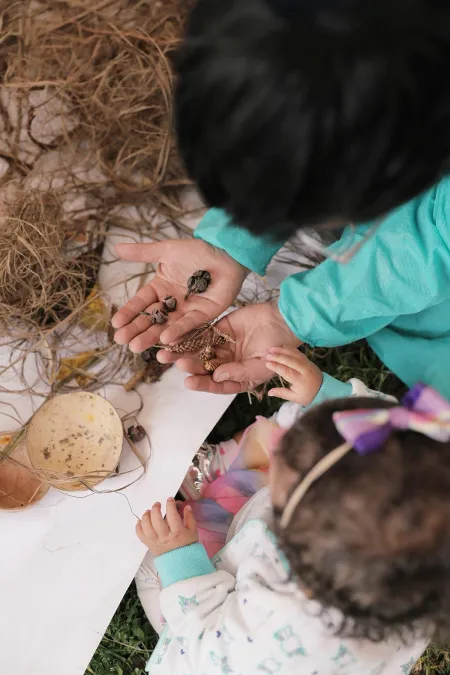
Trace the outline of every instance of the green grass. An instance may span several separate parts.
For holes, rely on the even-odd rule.
[[[85,675],[145,675],[145,665],[156,643],[156,637],[146,619],[132,584],[119,607],[102,641]],[[323,370],[344,381],[356,376],[369,387],[400,397],[405,390],[401,382],[385,368],[366,344],[361,342],[343,348],[332,350],[317,350],[309,355]],[[231,437],[235,432],[248,426],[257,415],[270,416],[281,403],[265,397],[259,400],[255,397],[244,394],[237,397],[210,435],[208,440],[214,443]],[[415,675],[450,675],[450,651],[431,646],[415,668]]]
[[[130,587],[117,610],[85,675],[144,675],[145,666],[157,641],[157,637],[146,618],[136,594],[134,582]]]

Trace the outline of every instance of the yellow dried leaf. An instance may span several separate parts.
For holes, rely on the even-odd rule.
[[[94,375],[85,374],[84,375],[80,375],[75,378],[75,380],[80,389],[84,389],[87,388],[94,378]]]
[[[56,377],[56,382],[62,382],[75,374],[77,370],[82,370],[89,366],[93,361],[98,350],[91,350],[86,352],[83,352],[77,355],[61,359],[59,368]]]
[[[96,284],[87,298],[87,304],[85,309],[81,316],[80,320],[81,324],[87,328],[99,331],[105,331],[108,329],[109,321],[109,312],[101,296],[99,295],[100,289]]]

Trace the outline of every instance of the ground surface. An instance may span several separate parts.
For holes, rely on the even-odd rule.
[[[156,642],[156,638],[141,609],[133,584],[129,589],[117,611],[85,675],[144,675],[145,665]],[[364,343],[357,343],[341,349],[316,352],[312,357],[324,371],[344,381],[356,376],[368,386],[399,397],[404,390],[400,382],[384,368]],[[235,432],[245,427],[254,420],[256,415],[269,415],[278,407],[279,403],[264,397],[261,401],[246,395],[239,395],[225,414],[211,434],[209,440],[215,442],[229,438]],[[431,646],[414,670],[414,675],[450,675],[450,650],[441,650]]]

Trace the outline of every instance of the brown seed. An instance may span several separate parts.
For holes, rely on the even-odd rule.
[[[205,361],[203,364],[204,368],[207,372],[213,373],[221,364],[221,361],[220,361],[216,359],[216,360]]]
[[[177,305],[177,301],[175,297],[171,296],[166,296],[163,301],[162,304],[166,311],[168,312],[172,312],[176,310]]]
[[[158,349],[154,347],[151,347],[140,354],[141,359],[146,363],[149,363],[156,360]]]
[[[163,324],[168,321],[167,320],[167,316],[163,311],[156,309],[152,311],[152,315],[151,315],[154,322],[154,323],[159,324]]]
[[[139,442],[145,438],[147,434],[144,428],[141,425],[137,424],[129,427],[127,433],[131,441],[135,443]]]
[[[224,333],[218,329],[214,326],[210,326],[213,333],[213,336],[214,344],[223,344],[226,342],[234,343],[235,341],[228,334]]]
[[[198,356],[201,361],[208,361],[215,358],[216,357],[216,353],[215,352],[211,346],[206,346],[199,352]]]
[[[199,294],[204,293],[207,289],[211,282],[211,276],[209,272],[204,270],[198,270],[192,274],[189,278],[187,282],[187,292],[185,298],[186,299],[192,294]]]

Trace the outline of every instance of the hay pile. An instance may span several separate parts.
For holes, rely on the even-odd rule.
[[[12,127],[4,108],[16,108],[15,133],[9,135],[8,147],[0,153],[12,160],[16,170],[27,173],[34,153],[24,152],[24,129],[39,152],[63,143],[84,154],[89,153],[103,175],[103,185],[113,184],[115,199],[151,197],[157,207],[177,207],[177,188],[186,182],[174,145],[172,129],[172,79],[170,55],[180,40],[191,0],[79,0],[18,2],[9,0],[3,14],[3,39],[0,46],[0,63],[4,84],[1,96],[4,126]],[[37,136],[33,132],[37,115],[41,115],[41,134]]]
[[[83,303],[92,288],[102,240],[118,212],[129,204],[143,205],[174,220],[183,212],[178,189],[187,183],[174,143],[172,124],[172,74],[170,58],[181,37],[192,0],[3,0],[0,9],[0,208],[0,330],[3,335],[13,327],[15,335],[55,325]],[[67,240],[83,245],[83,257],[75,245],[76,261]],[[10,200],[10,184],[14,184],[15,198]]]
[[[0,202],[0,334],[12,337],[28,337],[35,328],[50,326],[67,316],[84,301],[88,290],[94,282],[96,268],[93,253],[73,260],[64,254],[66,234],[61,204],[55,194],[38,192],[16,193],[9,200]]]

